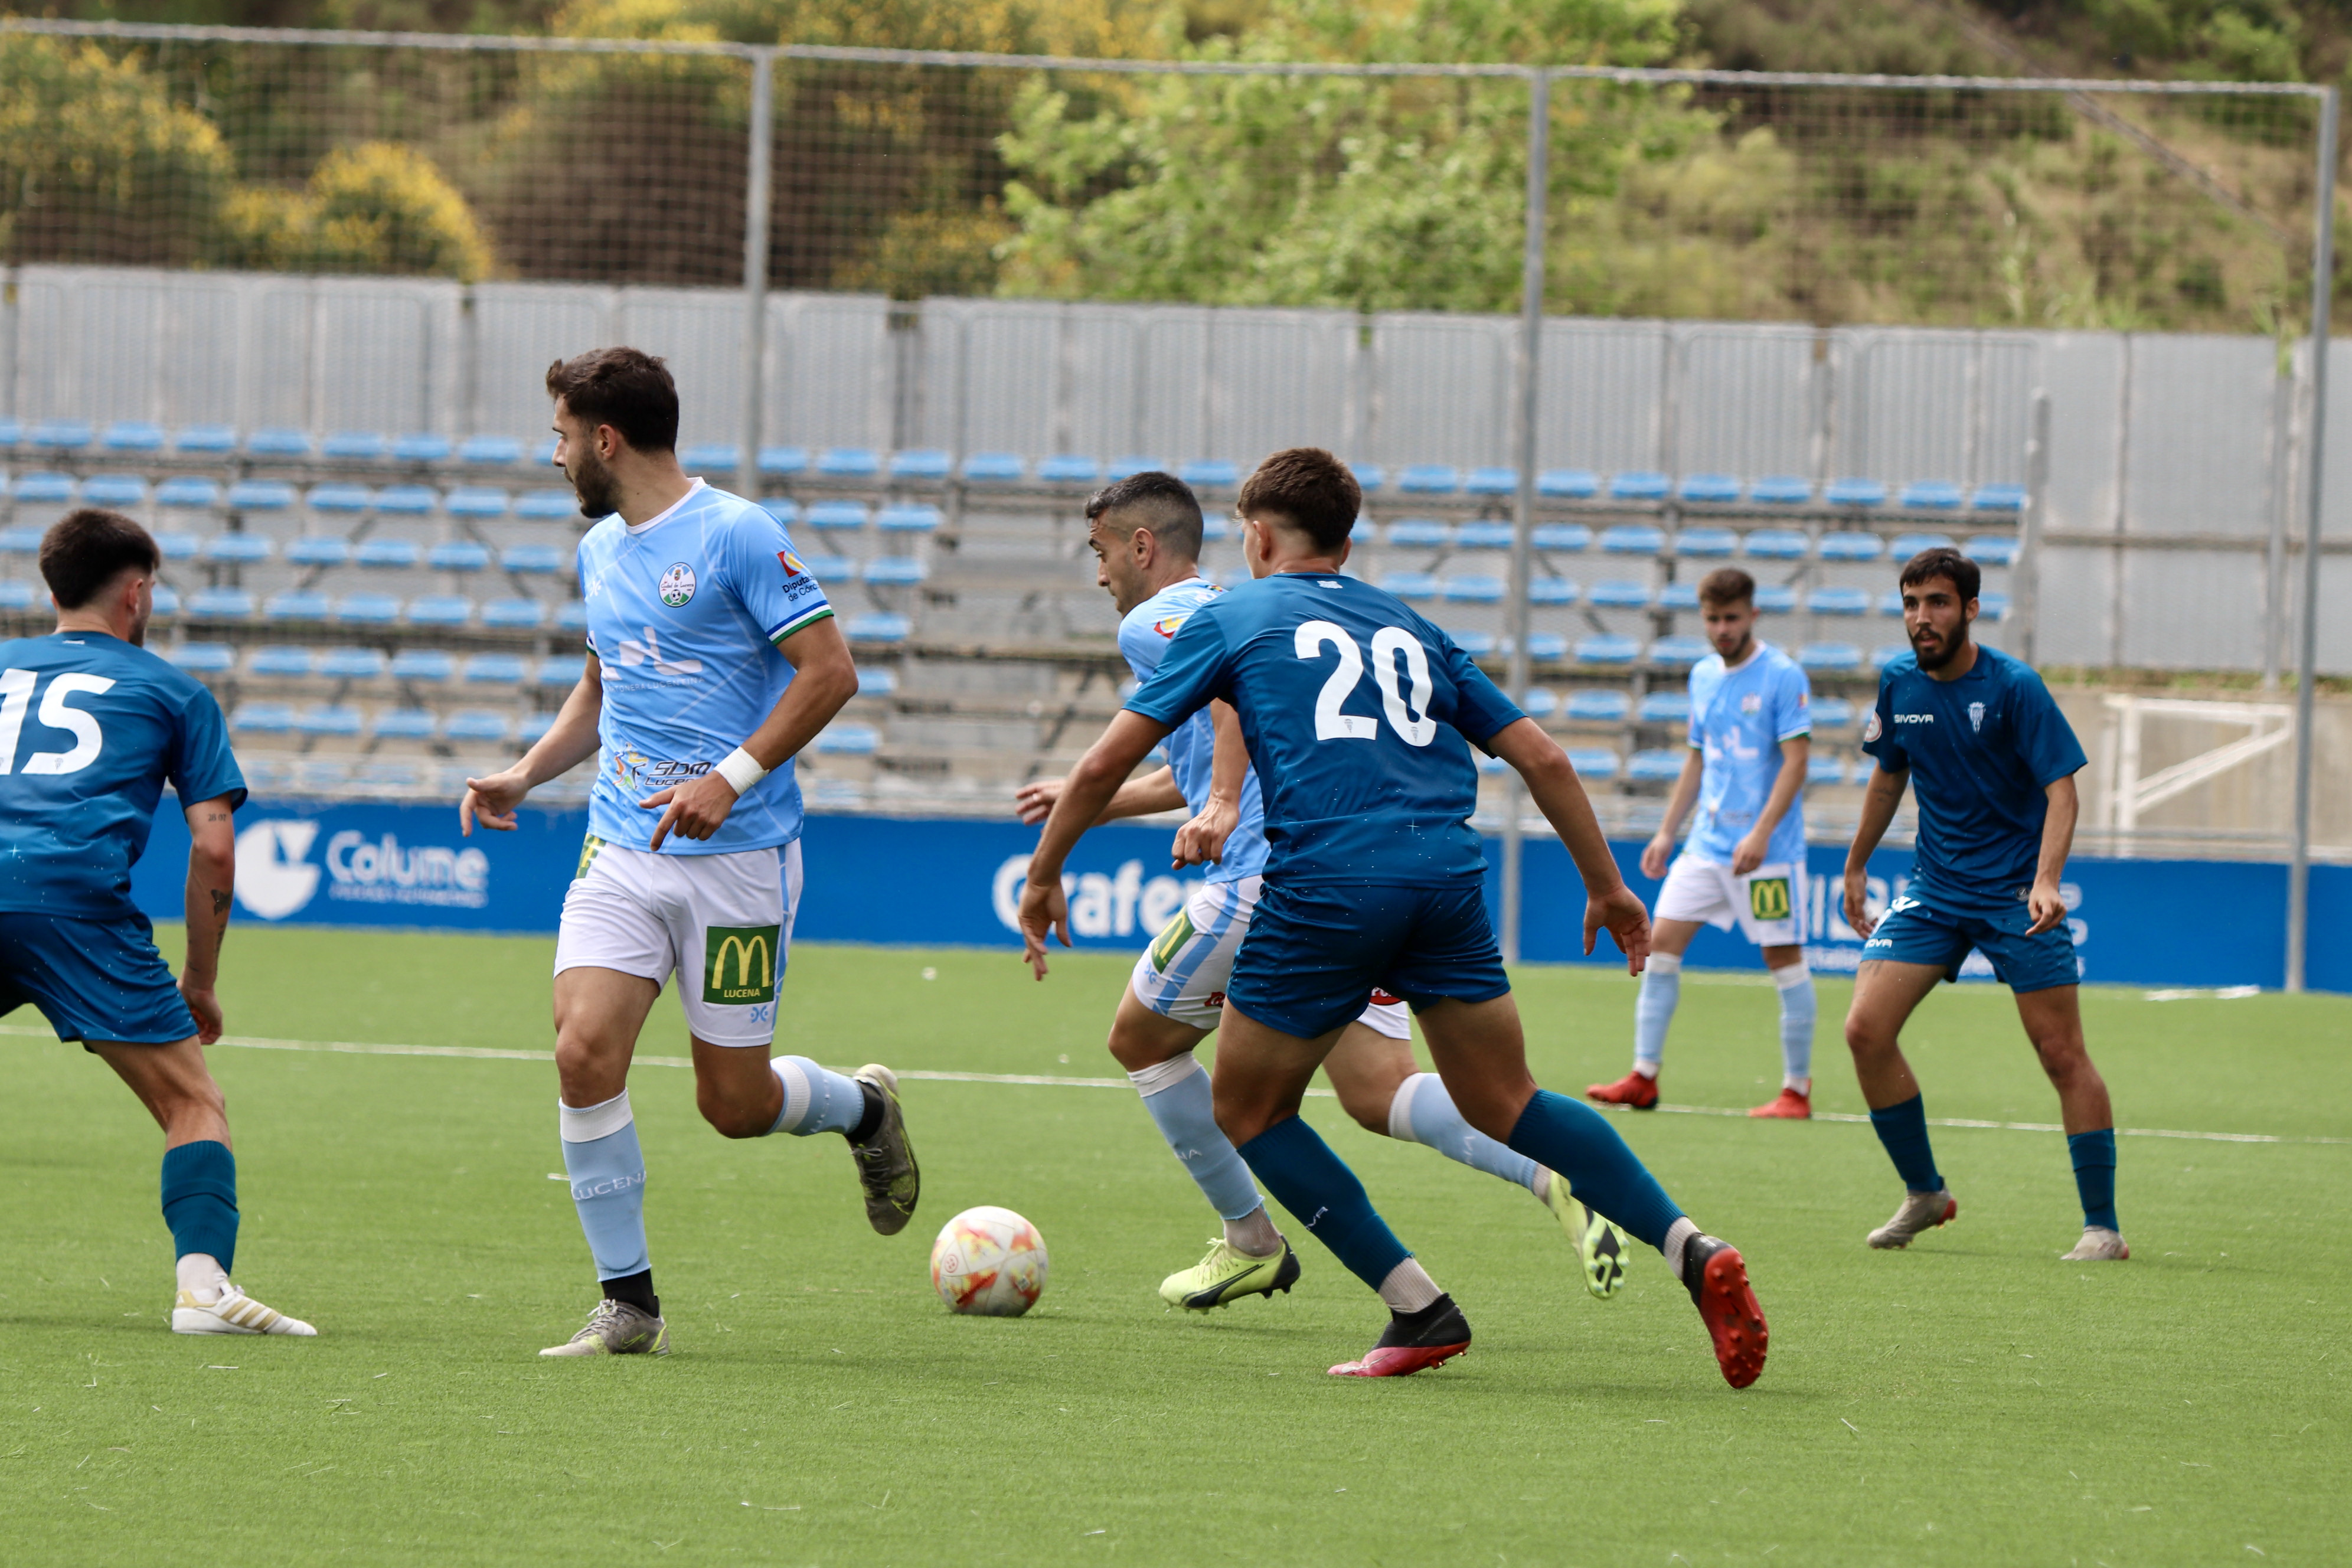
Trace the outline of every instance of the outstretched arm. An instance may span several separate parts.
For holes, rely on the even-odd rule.
[[[1605,927],[1627,959],[1629,973],[1642,973],[1651,946],[1648,910],[1624,883],[1580,782],[1560,746],[1531,719],[1522,718],[1487,740],[1487,749],[1514,768],[1527,784],[1530,795],[1571,856],[1588,894],[1583,952],[1593,952],[1598,931]]]
[[[1024,937],[1024,956],[1040,980],[1046,974],[1046,937],[1056,933],[1066,947],[1070,946],[1067,909],[1061,887],[1062,871],[1068,854],[1084,832],[1096,822],[1131,771],[1169,731],[1169,727],[1123,709],[1069,774],[1045,824],[1030,864],[1018,915]]]
[[[469,836],[478,821],[485,828],[511,832],[517,826],[515,812],[523,797],[538,784],[559,776],[595,752],[598,745],[597,728],[602,700],[601,665],[593,651],[587,656],[583,672],[547,733],[509,768],[479,779],[468,778],[460,807],[460,836]]]
[[[229,797],[224,796],[188,805],[184,812],[192,838],[184,897],[186,949],[178,986],[198,1026],[200,1044],[209,1045],[220,1039],[224,1018],[216,994],[217,963],[232,907],[236,853],[233,817]]]
[[[2032,935],[2054,928],[2064,920],[2065,910],[2060,882],[2078,816],[2079,802],[2074,775],[2069,774],[2052,783],[2046,789],[2047,806],[2035,879],[2028,897],[2028,908],[2032,919],[2027,934]]]
[[[1114,820],[1182,808],[1187,803],[1175,782],[1171,767],[1165,767],[1121,784],[1093,826]],[[1016,814],[1022,822],[1032,825],[1042,823],[1050,814],[1066,782],[1064,778],[1033,780],[1018,787],[1015,793]]]
[[[1867,938],[1876,923],[1867,911],[1867,862],[1891,824],[1907,783],[1908,770],[1890,771],[1883,767],[1874,770],[1865,793],[1856,834],[1850,849],[1844,870],[1843,913],[1847,924],[1857,935]]]

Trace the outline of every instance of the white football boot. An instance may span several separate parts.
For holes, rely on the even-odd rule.
[[[1916,1236],[1957,1218],[1958,1205],[1947,1188],[1931,1194],[1907,1192],[1903,1204],[1886,1224],[1872,1231],[1867,1237],[1868,1246],[1875,1249],[1905,1248]]]
[[[311,1324],[277,1311],[247,1296],[234,1284],[223,1280],[212,1300],[204,1300],[196,1291],[179,1289],[172,1314],[172,1331],[183,1334],[254,1334],[315,1337],[318,1331]]]
[[[2130,1254],[2128,1244],[2117,1231],[2099,1226],[2086,1226],[2077,1246],[2071,1251],[2062,1256],[2063,1261],[2082,1261],[2128,1260]]]

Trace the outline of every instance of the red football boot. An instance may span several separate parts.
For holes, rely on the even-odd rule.
[[[1656,1079],[1633,1070],[1616,1082],[1605,1085],[1590,1085],[1586,1091],[1588,1098],[1603,1104],[1622,1105],[1633,1110],[1643,1110],[1654,1109],[1660,1100]]]
[[[1375,1346],[1361,1360],[1330,1367],[1329,1373],[1336,1376],[1371,1377],[1406,1376],[1445,1361],[1469,1349],[1471,1331],[1465,1319],[1448,1295],[1442,1295],[1431,1306],[1414,1313],[1395,1312]]]
[[[1745,1388],[1756,1382],[1765,1365],[1769,1332],[1760,1307],[1749,1285],[1741,1254],[1727,1243],[1701,1233],[1685,1245],[1683,1279],[1712,1337],[1720,1370],[1732,1388]]]
[[[1810,1096],[1791,1088],[1784,1087],[1775,1100],[1768,1104],[1752,1108],[1747,1113],[1752,1118],[1805,1120],[1811,1118]]]

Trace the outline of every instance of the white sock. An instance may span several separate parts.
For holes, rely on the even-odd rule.
[[[1652,1080],[1657,1078],[1666,1035],[1678,1002],[1682,958],[1673,954],[1653,952],[1647,960],[1637,997],[1634,1072]]]
[[[1671,1274],[1678,1283],[1682,1281],[1685,1251],[1688,1242],[1701,1233],[1692,1221],[1685,1216],[1678,1218],[1670,1227],[1661,1247]]]
[[[177,1289],[192,1292],[200,1301],[216,1300],[220,1290],[228,1281],[225,1271],[212,1255],[199,1253],[190,1253],[178,1258],[175,1268]]]
[[[1282,1251],[1284,1245],[1282,1234],[1272,1224],[1265,1205],[1262,1203],[1247,1215],[1223,1221],[1225,1241],[1245,1256],[1255,1258],[1274,1257]]]
[[[1412,1312],[1422,1310],[1435,1302],[1443,1293],[1416,1260],[1408,1257],[1392,1269],[1380,1286],[1378,1295],[1395,1312]]]

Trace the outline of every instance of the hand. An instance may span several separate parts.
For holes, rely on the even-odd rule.
[[[2062,925],[2065,919],[2066,911],[2062,894],[2056,884],[2036,880],[2029,892],[2027,902],[2032,920],[2026,935],[2036,935]]]
[[[1763,864],[1769,846],[1769,836],[1759,828],[1744,836],[1736,846],[1732,869],[1735,876],[1745,876]]]
[[[725,777],[714,771],[682,784],[670,786],[638,803],[646,810],[667,807],[651,837],[649,850],[658,852],[664,841],[673,831],[680,837],[698,841],[709,839],[723,825],[739,795]]]
[[[1664,879],[1675,851],[1675,841],[1663,828],[1643,848],[1639,863],[1643,875],[1654,880]]]
[[[208,1046],[217,1042],[223,1034],[223,1011],[215,993],[211,987],[194,985],[184,977],[177,983],[180,992],[197,1025],[199,1044]]]
[[[485,828],[513,832],[517,826],[516,809],[531,786],[518,766],[479,779],[468,778],[460,806],[460,837],[469,837],[477,821]]]
[[[1048,816],[1062,793],[1065,782],[1062,778],[1034,780],[1020,786],[1015,793],[1015,808],[1019,820],[1027,825],[1040,824]]]
[[[1651,946],[1649,913],[1640,899],[1621,882],[1611,893],[1589,896],[1584,922],[1584,953],[1593,953],[1598,931],[1606,928],[1628,961],[1628,974],[1640,974],[1645,967]]]
[[[1172,848],[1171,869],[1221,860],[1227,840],[1239,825],[1240,810],[1238,804],[1213,795],[1202,811],[1179,829]]]
[[[1066,900],[1058,878],[1042,881],[1033,876],[1023,890],[1018,919],[1024,940],[1024,959],[1031,965],[1035,978],[1042,981],[1048,972],[1046,941],[1049,932],[1057,934],[1066,949],[1071,946]]]
[[[1860,937],[1867,939],[1877,923],[1868,911],[1867,878],[1864,870],[1849,870],[1844,877],[1843,906],[1843,912],[1847,924]]]

